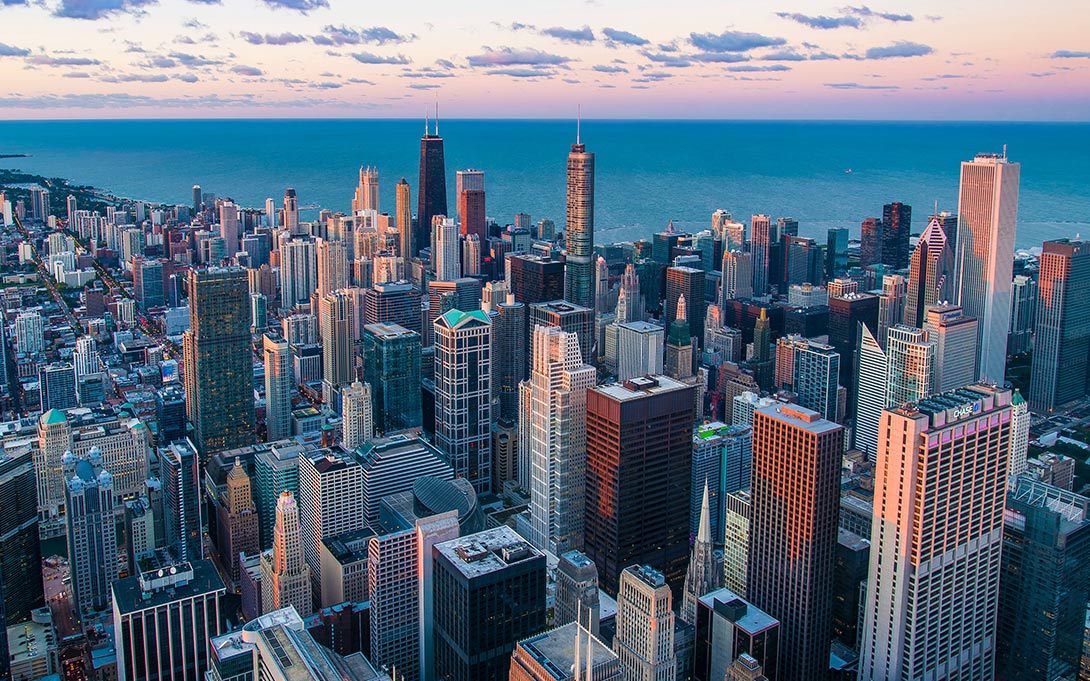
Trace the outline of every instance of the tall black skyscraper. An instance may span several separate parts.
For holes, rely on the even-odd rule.
[[[37,508],[37,486],[31,450],[0,457],[0,582],[5,620],[0,619],[0,623],[5,626],[29,619],[32,610],[44,604]]]
[[[424,245],[430,244],[432,218],[437,215],[448,215],[445,176],[444,143],[438,132],[438,121],[436,120],[434,135],[429,131],[427,118],[425,120],[425,133],[421,139],[419,173],[418,200],[418,216],[415,228],[414,247],[418,250]]]
[[[566,227],[565,299],[580,306],[594,310],[594,261],[593,254],[594,228],[594,154],[586,151],[577,134],[577,143],[572,145],[567,161]]]
[[[910,254],[909,243],[912,207],[898,202],[884,205],[881,232],[883,262],[898,270],[908,267]]]

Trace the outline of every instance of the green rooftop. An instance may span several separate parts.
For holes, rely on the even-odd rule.
[[[64,413],[58,409],[52,408],[41,416],[41,423],[44,425],[56,425],[66,423],[67,419]]]

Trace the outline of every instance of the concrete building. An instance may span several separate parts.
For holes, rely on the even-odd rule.
[[[261,572],[262,612],[269,612],[292,606],[301,616],[309,616],[314,610],[313,602],[311,569],[305,562],[299,507],[292,492],[285,491],[280,494],[277,504],[275,524],[273,528],[273,548],[261,555]]]
[[[100,453],[93,447],[85,457],[77,458],[70,453],[66,454],[63,463],[66,482],[66,514],[68,554],[71,558],[71,570],[73,605],[76,616],[82,618],[109,606],[111,584],[118,578],[117,544],[115,532],[113,477],[103,468]]]
[[[578,677],[590,681],[620,681],[622,676],[618,657],[604,642],[575,623],[571,622],[519,642],[512,655],[508,681],[575,681]]]
[[[731,665],[741,657],[747,656],[762,667],[768,678],[776,680],[780,655],[780,622],[726,587],[711,592],[700,598],[697,609],[695,662],[693,673],[693,681],[718,681],[728,675]]]
[[[674,645],[674,617],[671,591],[663,574],[647,565],[633,565],[624,569],[620,576],[617,601],[617,630],[612,647],[620,662],[622,680],[627,681],[674,681],[677,672]]]
[[[1090,294],[1090,242],[1062,239],[1044,242],[1040,260],[1035,340],[1029,399],[1031,406],[1037,411],[1048,412],[1086,396],[1090,377],[1090,318],[1084,313],[1085,302]]]
[[[370,384],[356,381],[342,389],[342,446],[347,451],[353,451],[374,436],[374,422],[372,410],[372,393]]]
[[[966,315],[961,307],[949,304],[941,304],[926,308],[923,327],[927,332],[929,339],[935,343],[933,392],[944,392],[966,386],[976,382],[978,361],[977,330],[978,323],[976,319]]]
[[[362,505],[362,468],[354,458],[328,449],[310,453],[299,458],[299,482],[298,505],[300,519],[299,524],[305,561],[309,567],[315,595],[321,593],[320,541],[347,532],[360,530],[365,526],[364,517],[360,512]]]

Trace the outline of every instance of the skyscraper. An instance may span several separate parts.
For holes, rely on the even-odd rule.
[[[164,538],[174,558],[180,562],[191,561],[203,555],[203,536],[199,479],[199,455],[188,440],[181,440],[159,448],[157,452],[159,460],[159,478],[162,484],[164,519]]]
[[[661,374],[663,370],[663,352],[665,336],[663,327],[643,321],[615,324],[616,346],[616,373],[618,382],[649,374]],[[611,331],[607,327],[607,335]]]
[[[960,306],[945,304],[929,307],[924,317],[923,328],[927,331],[929,339],[935,342],[934,377],[932,391],[936,393],[945,392],[977,382],[977,319],[965,315]]]
[[[508,678],[512,681],[574,681],[578,678],[596,681],[620,681],[622,676],[618,658],[607,645],[591,632],[579,626],[572,621],[519,642],[511,658],[511,665]]]
[[[323,364],[322,383],[323,401],[328,409],[339,413],[341,403],[340,392],[342,388],[355,380],[353,331],[357,310],[351,296],[343,289],[331,293],[320,299],[320,326],[322,338],[322,358]]]
[[[461,245],[458,225],[453,219],[442,216],[436,216],[433,226],[434,235],[432,256],[435,267],[436,281],[452,281],[461,277]]]
[[[751,219],[751,245],[753,284],[753,295],[762,296],[767,293],[769,284],[769,270],[771,262],[772,230],[770,219],[768,215],[754,215]]]
[[[206,270],[190,270],[188,283],[189,291],[190,328],[183,335],[187,416],[193,427],[193,441],[202,456],[207,457],[216,452],[250,444],[254,441],[255,417],[253,396],[248,281],[245,270],[234,268],[210,268]]]
[[[519,387],[527,375],[526,355],[533,348],[527,347],[527,337],[528,310],[525,304],[514,301],[513,295],[508,294],[507,301],[494,306],[493,327],[492,377],[493,394],[499,398],[500,418],[517,419],[519,412]]]
[[[291,432],[291,397],[294,385],[290,347],[286,341],[273,333],[265,333],[262,337],[262,349],[264,364],[266,432],[266,442],[273,442],[289,436]]]
[[[316,275],[317,289],[322,298],[332,292],[348,286],[348,267],[346,246],[344,242],[318,239],[315,246],[316,254],[317,270]]]
[[[688,561],[690,464],[694,408],[693,387],[660,375],[591,388],[587,394],[587,457],[585,553],[598,565],[601,587],[609,594],[617,594],[620,574],[625,567],[637,563],[660,567],[679,594]]]
[[[447,457],[457,476],[467,478],[480,494],[491,490],[491,321],[483,311],[464,312],[459,310],[452,310],[438,317],[434,325],[435,341],[434,371],[435,393],[435,442],[440,451]]]
[[[1011,162],[1003,155],[983,154],[961,164],[961,169],[956,266],[958,271],[959,302],[967,314],[978,319],[979,355],[979,375],[982,380],[1001,382],[1005,379],[1006,335],[1009,324],[1011,286],[1013,271],[1013,255],[1018,203],[1020,164]]]
[[[783,381],[789,380],[788,388],[796,393],[798,403],[805,408],[816,411],[826,420],[839,422],[841,416],[838,409],[838,391],[841,357],[832,346],[816,341],[794,337],[779,338],[777,346],[777,375],[783,367],[787,372]],[[777,389],[784,386],[777,379]]]
[[[255,555],[260,552],[259,518],[254,505],[250,477],[237,457],[235,463],[227,475],[225,492],[218,506],[219,553],[223,568],[229,576],[232,583],[237,586],[240,582],[239,554]]]
[[[889,327],[903,324],[906,298],[906,283],[903,276],[896,274],[888,274],[883,277],[882,284],[882,292],[879,296],[878,331],[879,340],[885,342]],[[919,326],[914,324],[908,324],[912,326]]]
[[[38,372],[40,397],[40,409],[44,412],[54,409],[64,410],[78,407],[78,400],[76,388],[76,379],[74,369],[71,363],[63,362],[55,362],[42,366]]]
[[[317,256],[315,243],[308,239],[293,239],[289,241],[282,241],[279,248],[280,258],[281,307],[285,310],[289,310],[297,305],[309,304],[311,294],[317,287]]]
[[[940,673],[946,678],[993,678],[1004,503],[1010,421],[1010,390],[980,385],[949,392],[909,405],[884,411],[875,476],[875,514],[871,536],[871,555],[859,669],[859,679],[918,678],[930,673]]]
[[[1062,239],[1044,242],[1039,264],[1036,330],[1029,401],[1035,410],[1051,411],[1086,395],[1090,384],[1090,312],[1086,306],[1090,296],[1090,242]]]
[[[631,565],[621,572],[617,596],[617,631],[612,648],[620,661],[623,679],[634,681],[641,680],[674,681],[677,671],[674,644],[674,617],[671,590],[663,574],[649,565]]]
[[[362,469],[357,460],[350,455],[341,454],[339,450],[327,449],[307,453],[299,457],[299,487],[298,500],[300,520],[300,532],[303,543],[304,558],[311,570],[311,577],[315,594],[320,594],[321,572],[319,545],[323,539],[363,529],[366,520],[360,511],[363,505]]]
[[[882,223],[878,217],[866,217],[861,224],[860,251],[860,263],[862,267],[866,267],[884,262],[882,249],[885,242],[882,236]]]
[[[575,333],[578,337],[584,363],[593,364],[597,356],[594,313],[593,309],[574,304],[565,300],[555,300],[529,305],[529,317],[527,327],[528,335],[537,326],[556,326],[565,331]]]
[[[832,620],[832,575],[837,538],[837,516],[843,429],[813,411],[793,405],[773,405],[753,412],[753,462],[747,595],[755,605],[781,621],[781,679],[816,679],[825,677],[828,667]]]
[[[571,550],[560,555],[556,575],[556,592],[553,624],[560,626],[577,621],[588,631],[597,635],[600,623],[600,603],[598,587],[598,574],[594,563],[581,551]]]
[[[843,295],[834,295],[830,291],[829,302],[829,323],[828,328],[829,342],[841,356],[840,371],[840,383],[849,389],[853,397],[855,393],[855,369],[857,361],[856,352],[861,327],[866,326],[872,334],[877,334],[879,297],[869,293],[850,293]]]
[[[932,218],[921,236],[910,258],[910,272],[904,317],[905,323],[911,326],[921,327],[928,307],[952,299],[954,279],[954,254],[946,234],[937,218]]]
[[[359,182],[352,203],[352,210],[354,214],[362,210],[370,210],[379,211],[379,173],[377,168],[361,166],[359,170]]]
[[[300,233],[299,217],[299,205],[297,196],[294,188],[286,188],[283,201],[283,221],[282,226],[288,231],[290,235],[295,235]]]
[[[469,169],[456,171],[456,192],[458,217],[461,227],[461,235],[476,235],[482,242],[487,239],[486,224],[484,171]]]
[[[911,207],[898,202],[883,205],[881,238],[883,242],[882,247],[882,262],[889,265],[896,271],[908,267],[909,261],[909,241],[911,221]]]
[[[839,227],[829,228],[827,235],[826,262],[825,278],[830,280],[842,275],[847,269],[847,256],[849,233],[847,228]]]
[[[665,321],[668,329],[677,316],[678,300],[683,295],[686,302],[686,317],[688,322],[689,336],[702,338],[705,314],[704,289],[705,274],[703,270],[687,267],[669,267],[666,271],[666,310]]]
[[[926,331],[902,325],[890,328],[886,349],[887,362],[886,395],[886,407],[896,406],[918,401],[927,397],[935,392],[933,386],[936,343],[929,338]],[[871,390],[873,385],[865,388]]]
[[[882,410],[889,406],[886,401],[888,373],[888,360],[886,352],[882,349],[870,328],[864,325],[861,329],[858,341],[857,357],[858,367],[857,379],[858,385],[866,388],[857,392],[853,406],[850,410],[854,419],[854,446],[867,454],[869,459],[875,460],[878,446],[878,425],[881,418]]]
[[[342,443],[344,448],[349,451],[353,451],[374,436],[374,426],[371,384],[356,381],[342,389]]]
[[[586,470],[586,393],[596,380],[596,369],[583,363],[577,336],[555,327],[537,327],[533,331],[533,358],[531,376],[520,386],[519,435],[519,456],[529,464],[531,543],[556,555],[583,547],[584,497]]]
[[[687,303],[685,295],[681,295],[677,300],[675,318],[669,326],[669,331],[666,341],[666,355],[664,363],[664,371],[671,377],[680,380],[689,379],[693,374],[694,345],[687,317]]]
[[[261,554],[261,564],[262,612],[270,612],[291,606],[303,617],[313,614],[313,604],[310,567],[305,562],[300,523],[299,508],[291,491],[282,491],[277,500],[272,550]]]
[[[421,361],[420,335],[396,324],[369,324],[364,327],[363,344],[364,366],[364,377],[371,386],[374,406],[373,412],[375,433],[389,433],[421,427],[421,392],[420,383]]]
[[[20,452],[11,448],[0,459],[0,498],[4,501],[0,515],[0,596],[3,602],[3,617],[0,622],[3,627],[29,619],[31,611],[43,605],[43,585],[41,575],[41,555],[34,465],[30,448]]]
[[[1008,354],[1022,354],[1032,349],[1036,319],[1036,309],[1038,294],[1038,288],[1036,279],[1026,275],[1016,275],[1012,281],[1011,314],[1008,339]]]
[[[587,152],[577,133],[577,142],[572,145],[567,160],[566,222],[565,299],[580,306],[594,310],[594,276],[593,259],[594,231],[594,153]]]
[[[433,679],[505,679],[516,642],[541,631],[545,625],[546,556],[535,549],[508,527],[501,527],[435,544],[431,550],[434,567],[434,620],[435,666]],[[490,623],[486,633],[481,628],[466,626],[466,622]]]
[[[439,215],[448,215],[445,176],[444,143],[438,132],[438,120],[436,120],[434,135],[429,130],[426,118],[424,135],[421,139],[420,151],[418,197],[417,224],[414,247],[417,251],[431,243],[430,234],[434,216]]]
[[[86,614],[104,609],[109,604],[111,584],[118,578],[117,546],[113,511],[114,501],[113,478],[103,467],[98,449],[92,448],[85,457],[77,458],[69,452],[64,459],[64,474],[67,481],[65,493],[68,553],[71,558],[73,604],[76,615],[82,619]]]
[[[697,681],[720,681],[725,675],[728,681],[767,681],[766,677],[747,676],[737,677],[731,675],[731,667],[740,664],[755,666],[759,671],[761,664],[771,679],[781,678],[776,675],[780,646],[780,622],[748,602],[736,592],[725,588],[710,592],[699,600],[697,612],[695,664],[693,678]]]
[[[219,216],[220,230],[219,235],[224,241],[226,257],[233,257],[238,250],[239,238],[241,229],[239,217],[239,206],[232,202],[226,201],[220,204]]]
[[[416,253],[411,204],[411,187],[403,176],[397,183],[396,189],[395,221],[399,237],[398,252],[407,264],[411,258],[415,257]]]
[[[562,299],[564,294],[564,282],[565,262],[531,254],[509,254],[506,259],[509,289],[516,302],[527,304],[538,303]]]

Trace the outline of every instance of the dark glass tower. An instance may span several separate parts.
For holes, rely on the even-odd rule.
[[[567,162],[566,226],[565,233],[566,245],[565,300],[584,307],[594,310],[594,260],[593,256],[594,226],[594,154],[587,151],[577,138],[577,143],[572,145]]]
[[[390,433],[422,426],[420,379],[421,365],[421,342],[420,335],[397,324],[376,323],[364,326],[363,340],[364,372],[365,380],[372,385],[374,428],[376,433]]]
[[[898,202],[894,202],[883,206],[883,214],[881,236],[883,242],[882,249],[883,262],[898,270],[908,267],[910,254],[909,243],[912,207]]]
[[[448,215],[445,176],[444,143],[438,132],[438,124],[436,120],[435,133],[429,133],[427,119],[425,125],[425,135],[421,138],[419,172],[418,201],[418,215],[415,230],[414,246],[418,252],[422,245],[430,244],[432,219],[435,215]]]
[[[29,619],[32,610],[44,604],[37,504],[37,489],[32,454],[29,449],[21,453],[14,453],[0,459],[0,557],[0,595],[6,620],[4,626],[14,624]]]

